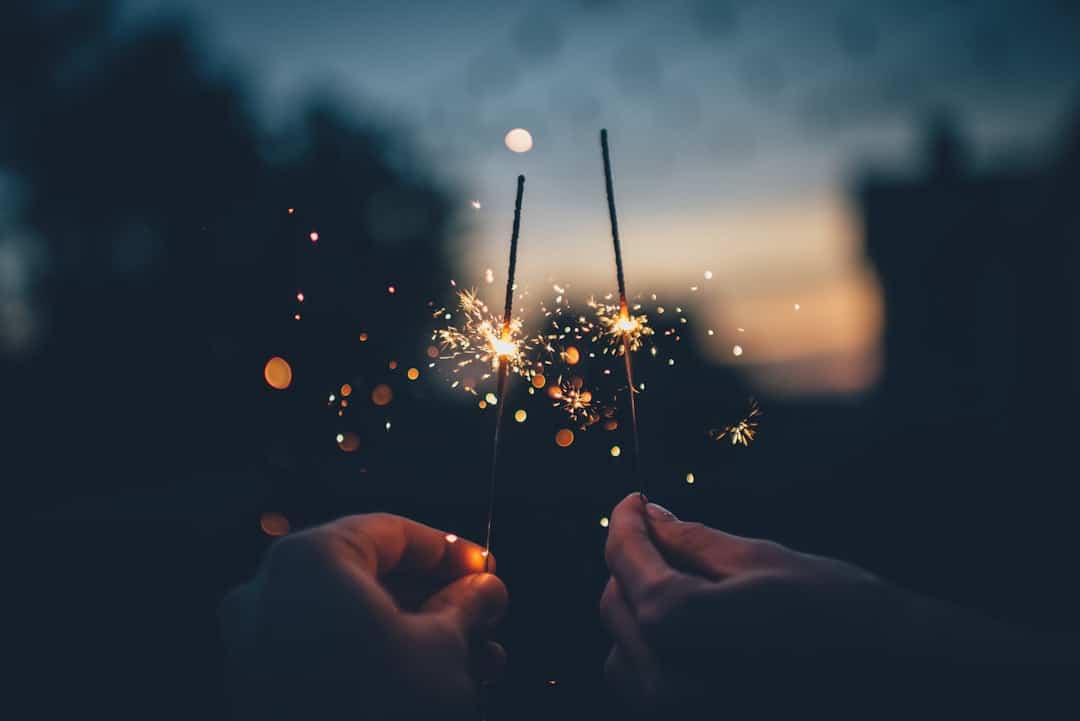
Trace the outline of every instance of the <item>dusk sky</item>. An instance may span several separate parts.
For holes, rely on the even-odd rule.
[[[855,390],[872,381],[882,311],[877,283],[865,262],[850,187],[862,169],[914,172],[921,163],[922,128],[931,111],[952,111],[972,142],[977,165],[1034,164],[1053,152],[1079,95],[1080,21],[1068,2],[944,1],[621,2],[613,0],[535,2],[416,2],[147,0],[125,3],[134,22],[163,13],[196,18],[214,57],[238,69],[256,88],[255,99],[271,126],[301,100],[326,91],[377,119],[406,126],[438,175],[459,193],[466,225],[461,234],[460,281],[483,284],[485,267],[502,275],[516,174],[528,175],[519,269],[522,285],[542,292],[556,279],[582,297],[612,291],[614,282],[597,133],[609,128],[630,292],[656,292],[691,308],[694,327],[713,359],[773,369],[764,376],[778,390]],[[536,142],[530,153],[512,154],[502,142],[507,130],[527,127]],[[734,341],[747,349],[743,358],[732,358]]]

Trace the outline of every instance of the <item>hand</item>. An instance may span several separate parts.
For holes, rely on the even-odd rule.
[[[784,699],[804,710],[809,694],[836,691],[835,682],[842,681],[844,698],[882,683],[911,688],[913,673],[932,674],[927,668],[1000,662],[1023,662],[1031,646],[1023,635],[900,589],[852,565],[831,559],[800,553],[768,541],[738,537],[694,523],[685,523],[635,493],[623,500],[613,511],[605,555],[612,575],[600,600],[601,615],[615,642],[604,668],[610,682],[637,708],[660,708],[708,696],[726,706],[745,701],[755,711]]]
[[[500,646],[484,639],[507,608],[507,589],[497,577],[486,572],[481,547],[404,518],[386,514],[355,515],[280,539],[270,548],[254,580],[234,590],[223,602],[220,613],[238,709],[245,718],[475,718],[478,679],[489,680],[501,669],[506,657]],[[494,571],[494,557],[487,566]]]

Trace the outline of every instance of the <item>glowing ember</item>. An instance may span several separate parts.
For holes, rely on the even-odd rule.
[[[691,472],[687,473],[685,477],[686,483],[691,484],[695,483],[695,478],[694,473]]]
[[[392,284],[391,284],[387,286],[387,290],[388,294],[392,295],[396,294],[396,286]]]
[[[455,361],[453,374],[460,374],[462,370],[476,363],[488,366],[491,371],[496,371],[502,363],[507,363],[510,372],[532,380],[536,374],[535,366],[526,360],[526,354],[531,348],[531,339],[521,337],[523,323],[520,318],[513,318],[508,327],[504,327],[503,320],[492,313],[474,290],[458,292],[459,309],[462,320],[459,327],[453,325],[435,331],[432,338],[440,344],[444,354],[439,359]],[[472,384],[462,384],[468,392],[476,392]],[[440,308],[438,316],[444,312]]]
[[[445,536],[446,541],[450,543],[456,543],[458,539],[458,536],[454,534],[450,533]]]
[[[613,457],[619,457],[621,454],[621,448],[617,445],[615,445],[610,448],[610,455]]]
[[[527,418],[527,412],[523,409],[519,409],[515,411],[514,418],[516,422],[521,423],[525,422]]]
[[[373,389],[371,395],[372,402],[377,406],[387,406],[392,400],[393,396],[393,392],[390,386],[386,384],[378,384]]]
[[[420,374],[418,369],[414,367],[410,367],[407,372],[407,376],[408,380],[413,381],[417,380]]]
[[[319,238],[319,233],[315,231],[311,231],[309,234],[309,238],[312,243],[318,242]]]
[[[562,448],[569,447],[574,441],[574,433],[569,429],[560,429],[555,436],[555,444]]]
[[[296,294],[296,298],[298,302],[303,303],[305,299],[305,296],[303,292],[299,292]]]
[[[631,314],[627,308],[609,303],[600,303],[590,299],[587,304],[594,309],[600,330],[595,339],[607,343],[603,352],[618,355],[624,354],[628,348],[632,353],[642,349],[646,337],[653,335],[654,331],[648,324],[648,318],[645,314],[637,315]],[[663,313],[662,308],[657,308],[658,313]]]
[[[601,517],[599,523],[601,527],[606,528],[609,526],[609,521],[608,517],[604,516],[605,517]]]

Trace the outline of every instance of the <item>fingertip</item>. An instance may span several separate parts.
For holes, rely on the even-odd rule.
[[[509,598],[508,590],[502,580],[491,573],[480,573],[470,577],[470,583],[475,596],[478,608],[477,612],[480,618],[489,623],[493,624],[500,620],[505,613],[508,606]]]

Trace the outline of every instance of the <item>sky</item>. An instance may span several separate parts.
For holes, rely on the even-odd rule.
[[[540,292],[556,281],[582,297],[613,291],[614,273],[598,140],[599,127],[610,131],[621,232],[630,293],[653,293],[689,307],[697,338],[714,361],[748,366],[761,384],[777,392],[852,392],[868,387],[876,376],[883,309],[877,281],[864,256],[851,184],[868,168],[911,174],[921,166],[922,126],[931,112],[949,110],[966,129],[978,167],[1033,162],[1050,153],[1080,95],[1080,20],[1067,1],[950,0],[689,1],[549,0],[545,2],[434,2],[127,0],[125,15],[134,24],[162,14],[194,17],[215,56],[242,69],[268,122],[280,120],[300,101],[328,90],[359,111],[407,127],[439,176],[459,192],[465,220],[457,255],[459,282],[484,284],[484,269],[491,267],[496,287],[503,271],[516,174],[528,175],[519,262],[520,284]],[[531,131],[535,147],[524,155],[508,151],[502,137],[516,126]]]

